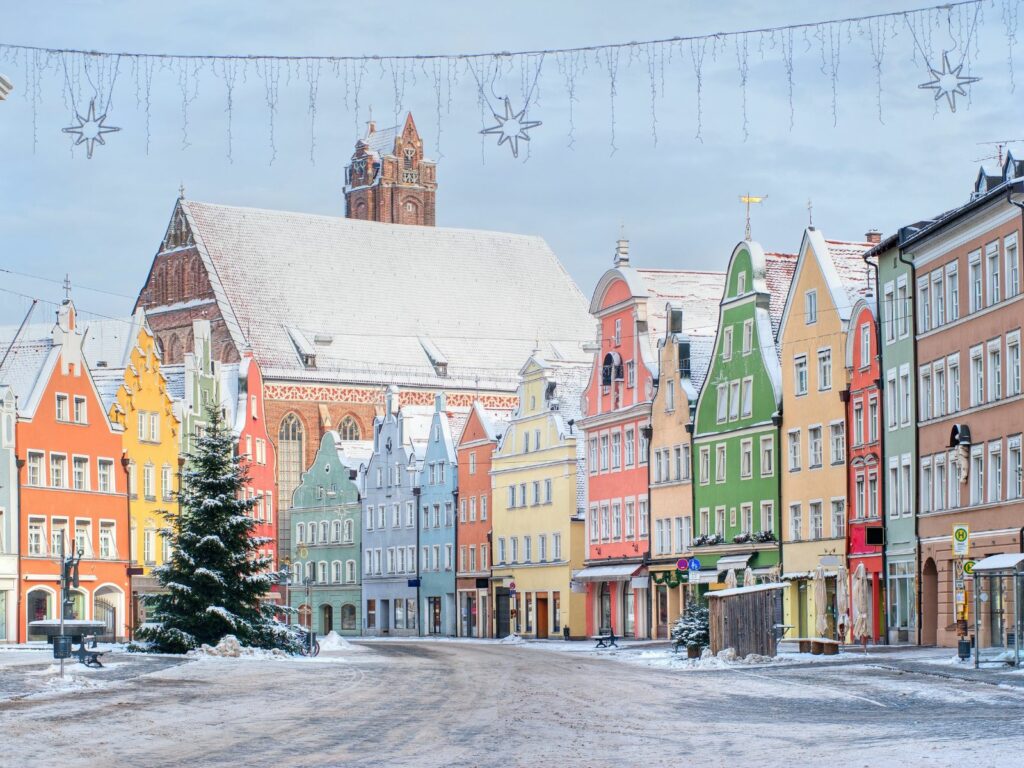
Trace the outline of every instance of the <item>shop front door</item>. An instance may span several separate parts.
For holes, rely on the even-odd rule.
[[[549,631],[548,600],[546,596],[538,596],[536,600],[536,637],[539,639],[547,639],[549,635]]]
[[[507,637],[510,632],[510,623],[509,606],[510,602],[509,591],[507,588],[496,588],[495,593],[495,608],[496,630],[496,637],[501,638]]]

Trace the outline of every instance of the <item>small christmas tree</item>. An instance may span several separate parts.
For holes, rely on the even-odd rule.
[[[686,608],[672,629],[672,640],[684,646],[692,646],[705,647],[709,645],[709,608],[696,601],[688,603]]]
[[[256,522],[250,514],[257,500],[246,498],[247,458],[234,455],[235,438],[215,408],[207,430],[196,442],[196,449],[183,473],[178,512],[164,513],[169,525],[161,532],[172,541],[171,558],[153,572],[166,591],[146,600],[154,623],[141,629],[136,636],[149,644],[153,651],[181,654],[205,644],[215,645],[226,635],[234,635],[244,645],[297,651],[299,647],[287,627],[273,620],[273,607],[263,601],[274,576],[267,572],[271,559],[257,553],[269,540],[251,535]]]

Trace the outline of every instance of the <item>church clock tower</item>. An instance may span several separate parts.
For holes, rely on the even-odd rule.
[[[411,113],[407,113],[404,125],[378,130],[374,121],[369,121],[366,135],[356,143],[355,150],[345,172],[346,217],[388,223],[435,226],[436,163],[424,157],[423,142],[418,133]]]

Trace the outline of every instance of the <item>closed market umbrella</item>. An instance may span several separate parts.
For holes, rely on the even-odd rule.
[[[734,569],[729,569],[726,576],[725,581],[726,588],[732,589],[737,587],[737,581],[736,574]]]
[[[853,579],[853,638],[866,638],[868,634],[869,612],[869,593],[866,570],[862,562],[855,571]]]
[[[745,587],[755,585],[755,577],[752,568],[749,566],[747,566],[744,572],[743,579],[743,584]]]
[[[837,611],[837,627],[838,639],[842,642],[846,642],[846,632],[849,625],[849,613],[850,607],[848,579],[848,572],[844,566],[840,566],[838,570],[836,591]]]
[[[828,625],[826,607],[826,588],[824,568],[820,565],[814,570],[813,581],[813,595],[815,606],[816,619],[815,624],[816,633],[818,637],[823,637],[827,631]]]

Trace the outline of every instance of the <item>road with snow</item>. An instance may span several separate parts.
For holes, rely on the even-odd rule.
[[[365,643],[312,660],[234,659],[172,660],[116,655],[109,677],[71,667],[71,680],[57,684],[48,668],[0,667],[7,684],[0,702],[3,764],[27,767],[126,765],[148,766],[447,766],[772,766],[1001,766],[1019,764],[1019,727],[1024,718],[1024,690],[903,671],[881,660],[693,669],[643,663],[644,654],[595,655],[577,643],[575,652],[546,649],[539,645],[386,641]],[[19,696],[10,675],[33,683]]]

